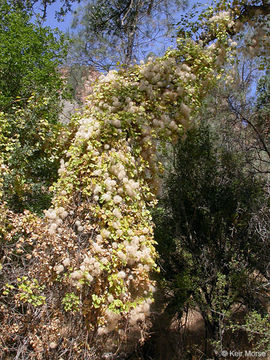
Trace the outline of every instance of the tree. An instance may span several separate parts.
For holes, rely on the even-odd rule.
[[[75,30],[72,35],[73,41],[73,45],[71,49],[71,57],[76,53],[75,61],[85,64],[92,65],[97,69],[108,70],[115,67],[117,62],[122,64],[129,65],[133,62],[145,58],[147,54],[153,50],[153,43],[157,45],[160,40],[168,39],[168,35],[176,21],[176,14],[184,5],[185,1],[175,0],[170,2],[162,0],[146,0],[148,1],[136,0],[126,1],[120,0],[107,2],[103,0],[93,0],[88,2],[76,11],[72,28]]]
[[[195,101],[189,105],[194,108],[199,104],[206,90],[215,81],[212,69],[216,67],[214,60],[202,71],[204,60],[210,55],[193,43],[186,47],[168,51],[163,58],[151,60],[147,64],[111,72],[100,77],[80,117],[79,128],[59,169],[59,178],[54,187],[53,206],[45,212],[45,218],[30,217],[28,213],[22,216],[21,223],[30,225],[31,231],[14,228],[14,236],[11,240],[8,233],[4,233],[2,286],[11,285],[11,291],[7,290],[1,299],[6,330],[11,320],[19,326],[12,343],[13,349],[21,349],[21,336],[25,339],[24,345],[28,350],[35,334],[41,339],[42,349],[35,340],[34,345],[29,351],[32,356],[50,357],[56,351],[58,355],[68,347],[70,358],[84,359],[90,354],[88,343],[89,335],[91,349],[100,357],[110,351],[117,355],[119,345],[128,353],[147,328],[155,284],[149,275],[156,270],[153,231],[149,207],[153,206],[158,184],[159,165],[154,154],[157,137],[166,142],[176,138],[181,126],[186,126],[191,109],[185,103],[191,95]],[[16,305],[18,301],[29,310],[29,320],[26,327],[21,326],[22,319]],[[9,332],[5,330],[1,339],[5,344],[4,354],[12,353]],[[48,318],[41,315],[42,307],[45,303],[51,318],[55,318],[55,327],[45,326]],[[22,266],[17,266],[14,272],[7,271],[9,265],[6,259],[18,257]],[[189,55],[191,46],[193,56],[202,58],[202,66],[195,63]],[[176,60],[187,55],[189,63],[183,64]],[[197,86],[184,88],[187,78],[190,85]],[[24,273],[23,287],[18,281]],[[35,295],[21,294],[21,289],[28,289],[26,293]],[[80,352],[81,344],[87,344],[84,350]],[[10,240],[15,242],[12,247],[8,246]],[[31,308],[33,300],[36,306]],[[126,340],[132,338],[132,342]]]
[[[0,30],[0,39],[1,43],[0,58],[1,69],[0,78],[0,110],[6,112],[12,112],[14,106],[21,105],[22,107],[33,93],[40,95],[47,93],[56,97],[62,84],[62,80],[59,74],[58,68],[65,56],[65,47],[63,35],[46,27],[42,27],[40,23],[34,24],[30,22],[31,18],[31,14],[12,5],[8,5],[7,1],[2,1],[0,7],[0,17],[1,21]]]
[[[4,199],[19,212],[26,208],[39,210],[47,206],[50,200],[48,188],[56,179],[61,145],[58,137],[64,126],[57,121],[61,110],[61,100],[65,95],[64,82],[59,72],[59,67],[65,55],[65,43],[63,35],[48,28],[43,28],[40,23],[31,24],[31,14],[24,10],[20,10],[16,5],[9,5],[7,1],[2,1],[0,7],[0,39],[1,43],[0,54],[0,125],[1,129],[0,144],[1,157],[6,167],[4,174]]]
[[[263,230],[269,234],[269,227],[261,220],[262,231],[258,231],[259,225],[254,223],[253,219],[258,217],[265,205],[264,216],[269,217],[269,197],[265,201],[264,183],[245,171],[243,154],[235,153],[233,149],[227,150],[215,145],[214,139],[218,134],[211,134],[207,127],[200,126],[189,131],[184,139],[180,140],[176,148],[173,168],[164,188],[164,196],[156,210],[155,221],[156,225],[155,238],[158,243],[157,248],[160,254],[161,267],[165,282],[165,288],[168,295],[167,311],[172,315],[182,313],[187,304],[198,308],[205,323],[206,338],[205,353],[209,356],[214,356],[211,350],[211,341],[219,345],[218,350],[228,347],[233,348],[231,338],[229,343],[225,342],[225,324],[232,320],[235,307],[249,311],[266,311],[259,299],[258,292],[266,284],[266,289],[261,291],[261,296],[267,296],[270,275],[267,266],[269,260],[270,244],[262,234]],[[260,253],[264,247],[265,257]]]
[[[178,39],[178,47],[174,50],[170,49],[162,58],[150,59],[144,64],[121,68],[100,77],[79,118],[79,127],[61,163],[58,182],[54,185],[54,195],[51,208],[45,211],[45,217],[38,217],[28,212],[17,216],[7,214],[2,231],[3,237],[2,256],[1,291],[1,357],[20,354],[25,358],[37,358],[50,359],[64,356],[68,359],[83,359],[117,357],[121,348],[128,354],[135,345],[131,340],[144,340],[155,289],[152,273],[157,271],[155,243],[153,236],[153,224],[149,208],[155,204],[162,167],[156,157],[158,145],[176,142],[179,136],[190,127],[191,115],[195,114],[201,106],[203,99],[221,74],[223,63],[233,52],[229,30],[239,16],[230,3],[224,3],[203,20],[208,24],[210,33],[215,36],[216,42],[215,46],[183,36]],[[249,199],[237,188],[245,205],[252,204],[253,196]],[[248,222],[236,206],[237,213],[245,230]],[[221,272],[218,280],[220,292],[224,292],[224,276]],[[253,261],[252,255],[248,254],[248,260]],[[15,261],[14,271],[9,271]],[[231,213],[228,208],[228,223]],[[220,49],[223,54],[221,62]]]
[[[258,70],[259,62],[258,58],[251,58],[243,55],[242,51],[239,49],[238,59],[236,58],[235,64],[226,68],[227,80],[223,80],[219,81],[215,89],[206,98],[203,106],[198,113],[198,118],[202,121],[208,124],[220,134],[221,145],[229,148],[232,146],[236,148],[245,155],[246,160],[245,165],[249,171],[260,176],[269,174],[269,139],[268,135],[269,123],[269,108],[267,104],[268,92],[267,77],[262,71]],[[257,94],[254,93],[257,86]]]
[[[44,20],[47,16],[47,10],[50,5],[54,4],[58,0],[7,0],[10,5],[14,5],[21,9],[22,10],[32,10],[37,6],[38,6],[42,13],[42,19]],[[60,1],[61,5],[59,11],[56,11],[56,15],[59,19],[68,12],[71,11],[72,4],[76,2],[76,3],[80,3],[80,0],[62,0]]]
[[[253,146],[255,155],[254,168],[261,173],[268,174],[270,173],[270,139],[269,135],[270,125],[270,109],[269,105],[270,93],[270,86],[269,69],[264,76],[260,80],[257,87],[257,101],[255,105],[254,114],[252,119],[248,124],[253,130],[255,136],[254,137]]]

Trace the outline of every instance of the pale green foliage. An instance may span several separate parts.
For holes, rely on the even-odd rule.
[[[3,292],[3,295],[10,295],[11,292],[15,293],[14,294],[14,296],[18,303],[22,302],[23,303],[27,303],[32,305],[35,307],[43,305],[45,303],[46,297],[40,294],[43,292],[45,286],[43,284],[41,287],[36,279],[29,280],[26,276],[21,277],[23,278],[17,278],[17,284],[15,285],[9,284],[5,284]]]
[[[64,306],[65,311],[70,311],[75,312],[79,310],[80,300],[78,296],[73,293],[68,293],[63,297],[62,302],[62,303]]]
[[[6,330],[13,321],[17,326],[14,331],[12,350],[19,351],[22,334],[30,357],[44,358],[65,353],[68,358],[85,359],[90,356],[90,348],[96,346],[99,359],[109,350],[116,357],[120,349],[130,349],[130,339],[143,341],[147,331],[156,284],[151,275],[158,270],[152,219],[150,210],[156,203],[156,196],[161,185],[160,176],[163,168],[157,159],[157,145],[162,146],[169,142],[176,142],[192,125],[191,117],[200,108],[203,98],[221,75],[223,62],[234,51],[228,35],[229,23],[234,20],[234,13],[215,20],[219,42],[214,46],[182,36],[178,41],[178,48],[167,52],[164,57],[154,60],[149,58],[146,64],[124,67],[100,77],[93,88],[93,92],[86,102],[85,108],[75,117],[76,135],[62,158],[58,172],[59,178],[52,188],[54,195],[52,205],[45,213],[45,218],[31,217],[27,212],[17,217],[3,208],[3,238],[5,242],[5,254],[11,255],[6,242],[11,241],[17,244],[13,253],[20,258],[29,279],[37,279],[38,283],[26,283],[20,290],[24,298],[20,300],[29,312],[29,320],[21,330],[21,316],[16,309],[17,297],[12,294],[7,294],[2,306]],[[34,312],[28,301],[39,286],[44,287],[42,296],[46,297],[46,317],[40,308]],[[2,354],[7,355],[11,337],[7,334],[1,339],[5,347]],[[224,277],[219,277],[219,293],[224,297]],[[219,44],[225,52],[220,59]],[[10,302],[14,307],[14,314],[9,312]],[[183,282],[187,288],[189,284],[187,275]],[[3,270],[11,266],[4,260]],[[12,235],[6,230],[9,225]],[[16,273],[21,268],[17,264]]]

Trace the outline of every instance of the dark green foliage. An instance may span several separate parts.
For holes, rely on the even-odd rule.
[[[65,54],[64,38],[60,33],[54,32],[49,27],[43,27],[39,24],[32,24],[30,21],[32,15],[23,10],[20,10],[15,6],[8,5],[6,1],[0,3],[0,64],[1,68],[0,77],[0,111],[9,112],[13,111],[13,106],[24,106],[29,97],[34,93],[42,95],[46,92],[55,97],[62,85],[62,81],[60,77],[57,69]]]
[[[270,250],[269,244],[258,230],[257,225],[254,221],[254,215],[259,213],[265,202],[263,183],[256,179],[245,171],[243,157],[229,150],[224,150],[215,146],[215,140],[207,127],[201,126],[188,132],[186,138],[181,140],[177,146],[173,173],[169,177],[166,184],[164,197],[154,215],[156,225],[155,236],[158,243],[158,250],[161,255],[161,265],[165,287],[170,295],[168,299],[168,311],[181,314],[187,302],[198,307],[204,320],[209,340],[218,343],[220,339],[220,318],[228,320],[232,314],[232,305],[239,304],[245,305],[247,310],[255,309],[263,312],[263,307],[259,299],[255,294],[263,281],[261,277],[255,277],[255,272],[268,276],[267,272]],[[263,247],[265,256],[261,256]],[[270,229],[264,228],[266,232]]]
[[[270,71],[267,71],[265,75],[259,80],[257,88],[257,108],[260,109],[268,108],[268,112],[269,112],[270,92]]]

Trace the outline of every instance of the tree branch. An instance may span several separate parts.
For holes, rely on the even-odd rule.
[[[270,151],[267,146],[259,131],[257,129],[255,125],[246,117],[241,114],[234,106],[231,101],[229,97],[228,96],[228,101],[233,111],[245,122],[251,127],[258,137],[258,138],[260,141],[264,150],[267,154],[270,159]]]

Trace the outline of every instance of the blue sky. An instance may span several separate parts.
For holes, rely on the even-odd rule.
[[[47,7],[47,17],[45,21],[44,20],[44,25],[49,26],[52,28],[57,28],[62,31],[66,32],[71,29],[71,25],[73,17],[72,12],[68,12],[59,23],[55,16],[56,11],[60,9],[62,4],[61,0],[58,0],[53,4]],[[152,44],[150,43],[143,48],[144,52],[141,53],[138,60],[145,59],[146,54],[151,54],[149,53],[154,52],[157,56],[161,56],[166,50],[169,46],[176,47],[175,39],[170,36],[163,36],[159,39],[155,39]],[[189,10],[194,4],[199,3],[204,6],[212,0],[210,0],[201,2],[197,0],[188,0]],[[73,4],[72,9],[74,12],[78,6],[84,5],[88,0],[81,0],[80,5],[76,2]],[[40,0],[38,5],[35,6],[35,13],[40,12],[41,6],[40,7],[41,0]],[[181,14],[182,10],[179,14],[179,20]]]
[[[71,12],[70,12],[64,17],[62,22],[58,22],[55,17],[55,13],[61,6],[61,2],[62,1],[58,0],[53,4],[49,6],[48,5],[47,18],[45,22],[45,25],[55,28],[57,27],[64,32],[65,32],[70,28],[73,16]],[[206,4],[210,2],[210,1],[211,0],[207,1],[189,0],[189,7],[196,3]],[[74,11],[80,4],[76,3],[74,3],[72,7]],[[35,10],[38,11],[38,5]],[[81,4],[85,2],[81,0]]]
[[[70,28],[73,16],[71,12],[67,13],[64,18],[62,22],[57,21],[55,17],[55,12],[60,9],[61,5],[61,4],[60,0],[58,0],[53,4],[49,6],[48,6],[46,22],[45,20],[44,24],[53,28],[57,28],[62,31],[65,32]],[[78,6],[76,2],[72,7],[74,11]],[[38,12],[38,6],[36,6],[35,11]]]

